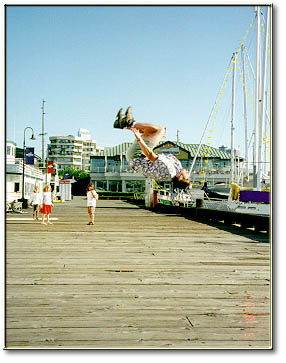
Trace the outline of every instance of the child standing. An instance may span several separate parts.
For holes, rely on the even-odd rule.
[[[51,207],[53,207],[54,206],[52,202],[51,191],[52,190],[50,185],[49,184],[45,186],[43,190],[43,203],[41,208],[40,211],[43,214],[42,219],[42,224],[52,224],[49,220],[49,216],[51,212]],[[47,223],[45,223],[45,222],[45,217],[46,215]]]
[[[94,189],[94,187],[93,183],[89,183],[86,192],[87,190],[87,202],[88,212],[90,219],[88,225],[94,225],[94,221],[96,204],[96,200],[98,200],[98,195]]]
[[[39,187],[37,186],[35,186],[33,195],[32,196],[33,214],[33,219],[35,220],[39,220],[39,213],[40,207],[42,203],[42,196],[39,190]]]

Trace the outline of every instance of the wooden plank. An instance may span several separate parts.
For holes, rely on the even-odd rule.
[[[7,289],[6,296],[12,301],[16,298],[23,298],[27,299],[32,298],[54,298],[63,296],[68,297],[78,296],[95,297],[110,297],[110,298],[123,296],[128,297],[160,297],[164,298],[185,297],[209,298],[214,297],[218,299],[242,299],[246,302],[247,297],[250,297],[250,301],[256,301],[256,299],[262,299],[269,300],[270,289],[270,285],[239,285],[237,284],[233,286],[216,284],[214,289],[214,285],[207,284],[195,285],[187,284],[175,285],[165,285],[160,283],[156,285],[142,285],[123,284],[101,285],[37,285],[7,285]]]
[[[100,201],[97,211],[95,227],[86,226],[88,218],[84,198],[79,197],[70,202],[56,205],[53,216],[59,219],[52,226],[42,226],[29,220],[7,221],[6,248],[6,347],[12,349],[24,347],[29,348],[73,347],[86,348],[187,348],[192,349],[205,347],[214,348],[262,348],[267,349],[271,346],[270,271],[270,248],[267,234],[239,233],[174,215],[158,214],[121,201]]]
[[[171,340],[156,340],[152,339],[148,340],[144,339],[136,340],[130,339],[127,341],[123,340],[119,341],[105,340],[74,340],[76,341],[66,340],[56,341],[47,339],[42,342],[30,342],[27,340],[11,342],[10,349],[51,349],[55,348],[62,349],[191,349],[267,349],[271,349],[272,347],[268,340],[250,340],[246,339],[242,341],[225,340],[221,341],[205,341],[188,339],[184,340],[175,339]]]
[[[21,319],[12,316],[7,318],[8,327],[18,329],[35,328],[90,328],[124,328],[133,327],[142,328],[147,327],[154,328],[177,327],[183,327],[217,328],[245,328],[247,327],[252,328],[256,326],[267,330],[270,322],[270,318],[269,314],[256,314],[254,319],[250,320],[241,314],[198,314],[184,315],[177,312],[163,311],[154,313],[150,312],[148,315],[144,312],[130,311],[109,311],[108,314],[102,314],[102,311],[94,312],[92,314],[77,316],[22,316]]]
[[[105,328],[67,328],[59,327],[61,328],[13,329],[7,329],[7,333],[8,339],[15,341],[21,341],[25,330],[25,334],[33,341],[42,342],[46,340],[51,340],[55,341],[64,339],[69,340],[83,340],[94,340],[99,339],[103,340],[120,341],[133,339],[136,340],[144,339],[161,340],[170,340],[174,339],[183,340],[187,339],[194,340],[205,340],[222,341],[227,336],[229,341],[248,340],[269,340],[269,333],[266,329],[240,328],[209,328],[211,327],[203,328],[174,327],[156,328],[135,328],[131,327],[125,328]]]

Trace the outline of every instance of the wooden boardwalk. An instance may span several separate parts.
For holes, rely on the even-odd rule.
[[[201,349],[206,348],[262,348],[267,349],[271,348],[270,281],[270,250],[269,235],[238,232],[235,228],[229,229],[205,224],[176,215],[159,214],[122,201],[98,201],[95,227],[86,225],[88,219],[85,197],[75,197],[74,201],[56,204],[52,215],[54,224],[46,226],[32,220],[32,212],[30,208],[27,214],[7,214],[6,237],[6,333],[5,345],[6,349],[29,348],[161,348]]]

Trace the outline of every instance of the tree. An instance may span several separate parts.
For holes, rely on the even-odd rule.
[[[69,174],[70,178],[75,178],[73,179],[78,180],[84,178],[90,177],[90,174],[82,170],[79,170],[71,168],[65,168],[64,170],[60,170],[59,173],[59,177],[64,178],[64,176],[67,172]]]
[[[66,168],[63,170],[59,171],[59,177],[63,179],[65,174],[67,173],[69,174],[69,178],[73,178],[76,182],[72,184],[72,194],[76,196],[82,195],[80,196],[86,195],[86,188],[90,181],[90,174],[82,170],[78,170],[71,168]]]

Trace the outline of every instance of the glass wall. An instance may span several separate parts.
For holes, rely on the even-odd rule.
[[[122,192],[122,181],[109,181],[109,191],[114,192]]]
[[[96,189],[101,190],[105,190],[106,192],[107,188],[107,181],[96,181]],[[92,182],[94,182],[93,180]]]
[[[144,192],[145,190],[145,181],[126,181],[126,192]]]
[[[105,170],[105,159],[103,158],[91,158],[90,161],[90,167],[92,171],[92,172],[96,172],[103,173]]]

